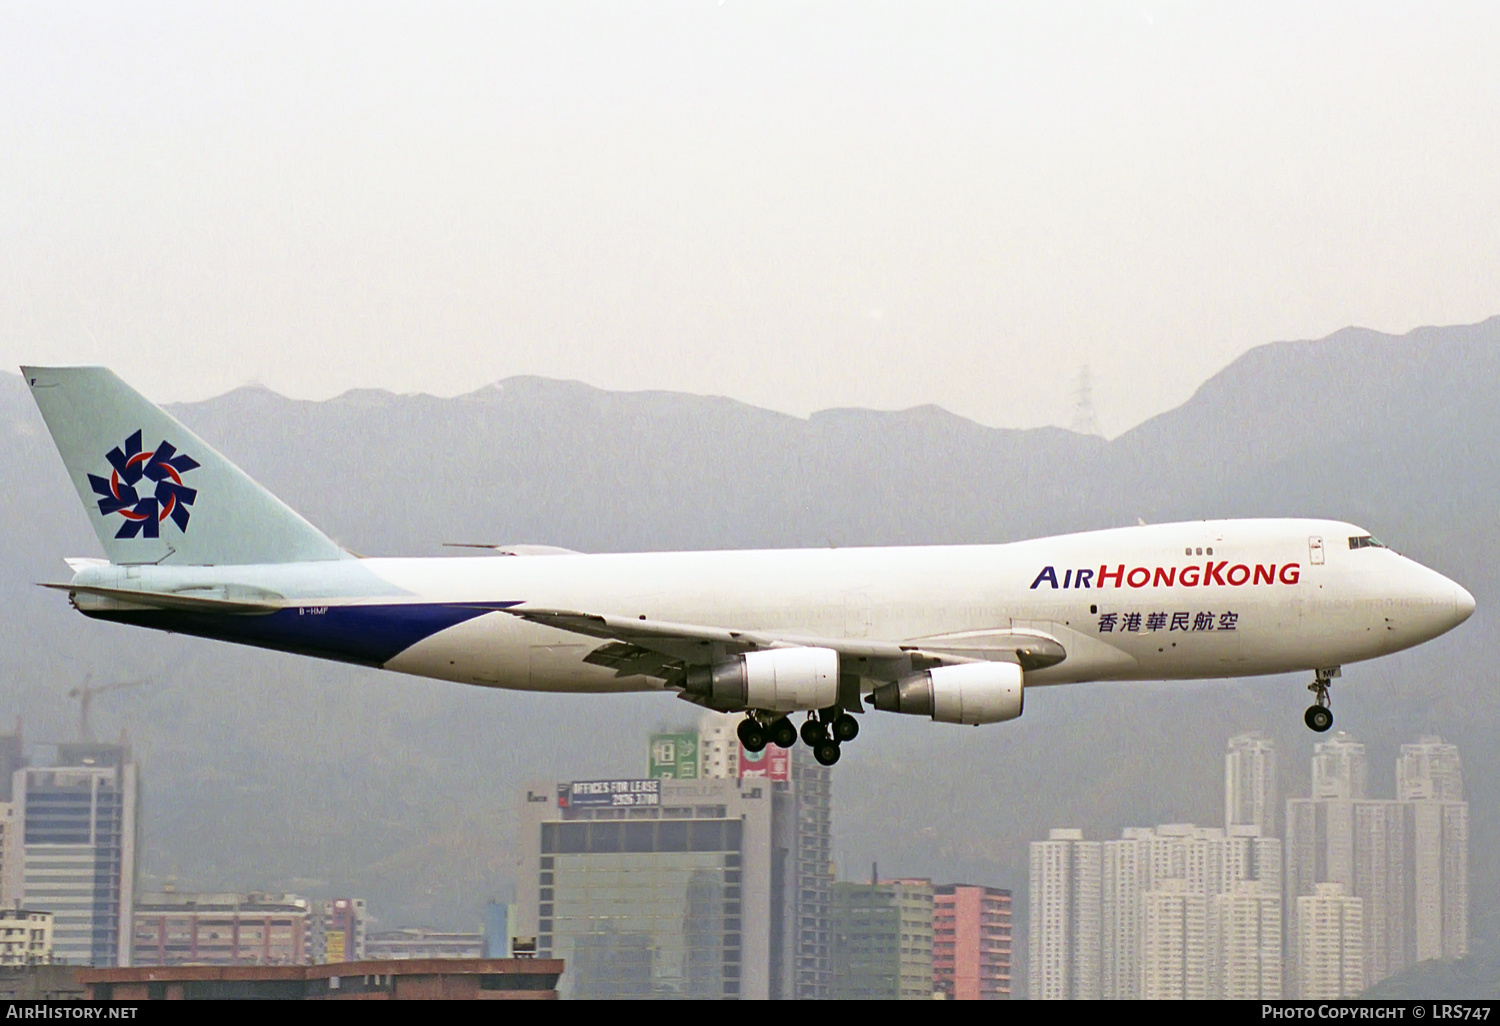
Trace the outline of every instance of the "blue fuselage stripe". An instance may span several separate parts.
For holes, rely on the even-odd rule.
[[[408,603],[369,605],[288,607],[269,614],[207,614],[168,610],[137,610],[85,611],[93,618],[362,665],[381,666],[411,646],[440,631],[497,610],[520,604],[516,602],[484,603]]]

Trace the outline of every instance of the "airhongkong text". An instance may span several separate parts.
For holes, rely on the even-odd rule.
[[[1066,568],[1060,572],[1053,566],[1044,567],[1029,587],[1033,590],[1045,585],[1053,589],[1136,588],[1217,586],[1296,585],[1300,579],[1300,563],[1252,565],[1210,560],[1201,566],[1171,567],[1136,567],[1127,569],[1125,564],[1099,566],[1097,571],[1091,568]]]

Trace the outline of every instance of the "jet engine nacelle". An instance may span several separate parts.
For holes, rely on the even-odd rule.
[[[838,696],[839,658],[835,650],[817,647],[797,647],[765,650],[750,652],[710,667],[697,667],[689,670],[684,685],[684,691],[709,707],[726,711],[757,709],[782,712],[822,709],[836,704]]]
[[[938,667],[878,688],[871,695],[871,703],[879,710],[929,716],[933,721],[974,725],[1006,721],[1020,716],[1023,710],[1023,670],[1018,664],[1005,662],[981,662]]]

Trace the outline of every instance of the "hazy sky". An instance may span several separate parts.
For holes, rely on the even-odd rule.
[[[1078,365],[1092,365],[1099,420],[1110,435],[1185,399],[1203,379],[1255,344],[1361,325],[1394,332],[1500,314],[1500,4],[989,4],[647,3],[168,5],[0,3],[0,362],[105,362],[156,399],[200,398],[254,380],[294,396],[322,397],[360,386],[454,394],[520,372],[581,379],[603,387],[719,393],[799,414],[839,404],[898,408],[931,401],[993,426],[1067,423]]]

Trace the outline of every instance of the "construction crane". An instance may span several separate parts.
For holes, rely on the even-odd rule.
[[[86,676],[84,684],[73,688],[68,693],[68,697],[80,699],[78,738],[79,742],[90,742],[94,740],[89,723],[89,710],[92,699],[97,695],[113,691],[136,687],[148,683],[144,680],[119,681],[101,685],[92,685],[88,683],[90,678]]]

